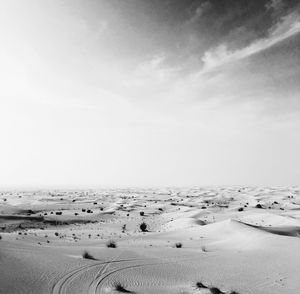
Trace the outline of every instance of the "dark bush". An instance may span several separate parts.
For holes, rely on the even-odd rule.
[[[175,244],[176,248],[182,248],[182,243],[179,242]]]
[[[123,293],[132,293],[132,292],[124,288],[121,283],[117,283],[115,286],[116,291]]]
[[[148,231],[147,228],[147,224],[144,222],[143,221],[140,225],[140,228],[142,232],[147,232]]]
[[[111,240],[112,241],[110,241],[105,245],[109,248],[116,248],[117,246],[115,241]]]
[[[203,245],[202,244],[201,249],[203,252],[207,252],[207,248]]]
[[[209,289],[211,293],[212,294],[224,294],[224,292],[223,292],[217,288],[216,287],[213,287],[209,288]]]
[[[82,256],[83,258],[93,260],[97,260],[95,258],[86,251],[85,250]]]
[[[197,282],[196,285],[196,287],[201,289],[202,288],[207,288],[203,283],[199,282]]]

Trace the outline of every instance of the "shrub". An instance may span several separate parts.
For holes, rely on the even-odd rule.
[[[132,293],[132,292],[124,288],[121,283],[117,283],[115,286],[116,291],[123,293]]]
[[[86,251],[85,250],[82,256],[83,258],[93,260],[97,260],[95,258]]]
[[[179,242],[175,244],[176,248],[182,248],[182,243]]]
[[[213,287],[209,288],[209,289],[211,293],[212,294],[224,294],[224,292],[223,292],[219,289],[215,287]]]
[[[203,283],[199,282],[197,282],[196,285],[196,287],[201,289],[202,288],[207,288]]]
[[[2,240],[2,236],[0,234],[0,240]]]
[[[263,208],[261,204],[257,204],[256,207],[257,208],[262,209]]]
[[[147,232],[148,231],[147,228],[147,224],[144,222],[143,221],[140,225],[140,228],[142,232]]]
[[[105,245],[109,248],[116,248],[117,246],[115,241],[111,240],[112,241],[110,241]]]
[[[144,212],[142,210],[140,213],[140,216],[144,216]]]
[[[238,208],[239,213],[240,212],[244,210],[243,207],[239,207],[241,208]]]

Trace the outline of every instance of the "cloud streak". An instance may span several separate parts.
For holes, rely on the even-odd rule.
[[[226,44],[222,44],[213,49],[206,51],[201,59],[203,63],[203,68],[201,72],[202,73],[208,72],[226,64],[234,62],[245,58],[267,49],[294,35],[298,34],[300,31],[300,17],[299,13],[292,13],[282,18],[280,22],[275,25],[270,29],[267,37],[259,39],[253,42],[249,45],[243,48],[236,50],[230,50]]]
[[[206,13],[212,6],[212,4],[208,1],[201,3],[195,10],[192,15],[190,19],[188,20],[187,24],[194,24],[198,22],[200,20],[204,13]]]

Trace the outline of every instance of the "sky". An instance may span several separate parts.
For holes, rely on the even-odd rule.
[[[72,188],[228,185],[242,185],[283,186],[300,184],[300,6],[297,0],[62,0],[0,0],[0,187],[18,188],[23,187]]]

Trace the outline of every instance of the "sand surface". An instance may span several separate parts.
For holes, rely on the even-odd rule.
[[[141,189],[66,191],[0,191],[0,294],[27,293],[78,294],[109,293],[185,293],[300,294],[300,191],[298,187],[279,188],[234,187],[205,187],[189,189]],[[141,232],[140,225],[143,221],[147,224],[145,232]],[[106,247],[112,241],[116,244],[116,248]],[[88,258],[83,257],[84,251],[89,254]]]

